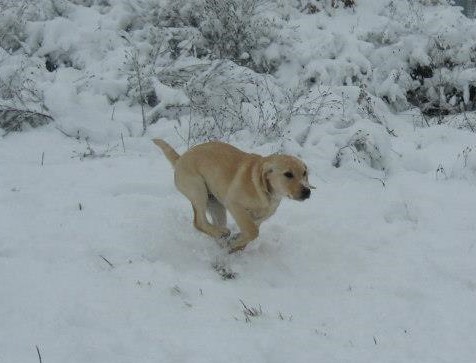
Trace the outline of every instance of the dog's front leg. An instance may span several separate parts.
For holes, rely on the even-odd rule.
[[[231,214],[238,226],[240,230],[240,232],[237,236],[230,239],[230,248],[229,252],[231,253],[242,250],[246,247],[247,244],[258,237],[259,233],[259,229],[257,225],[252,218],[246,209],[239,205],[228,205],[227,208]]]

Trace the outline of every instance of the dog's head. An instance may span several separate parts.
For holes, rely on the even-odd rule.
[[[292,156],[286,155],[272,155],[265,158],[262,168],[262,182],[267,192],[278,197],[287,197],[294,200],[302,201],[309,198],[311,193],[311,187],[308,181],[308,173],[307,166],[300,160]]]

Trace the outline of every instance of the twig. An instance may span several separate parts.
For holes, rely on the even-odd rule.
[[[143,128],[142,132],[142,136],[144,136],[147,130],[147,122],[145,112],[145,108],[144,104],[145,100],[143,89],[143,81],[141,69],[141,65],[139,61],[139,53],[136,49],[134,54],[132,54],[132,59],[134,70],[135,75],[137,79],[138,85],[139,96],[140,98],[140,103]]]
[[[263,312],[262,311],[261,305],[259,305],[259,308],[249,307],[240,299],[239,301],[240,301],[243,306],[243,312],[245,316],[245,321],[247,322],[251,322],[250,317],[254,317],[262,315]]]
[[[471,123],[467,114],[466,109],[465,108],[463,112],[464,120],[465,120],[467,125],[472,132],[475,132],[475,128],[474,127]]]
[[[121,138],[123,149],[124,154],[126,152],[125,147],[124,139],[123,134],[121,131]]]
[[[36,348],[39,360],[40,363],[42,363],[42,358],[38,345],[35,346]]]
[[[103,259],[111,268],[114,268],[115,266],[103,256],[101,255],[98,256]]]
[[[78,134],[75,136],[72,135],[68,133],[60,127],[58,126],[56,126],[54,127],[64,135],[69,138],[73,138],[77,140],[80,140],[79,130],[78,129]]]
[[[383,187],[386,187],[385,181],[383,179],[376,177],[370,177],[370,179],[377,180],[381,182]]]

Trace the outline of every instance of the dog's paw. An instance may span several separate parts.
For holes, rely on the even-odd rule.
[[[229,242],[232,237],[230,237],[231,232],[227,229],[219,238],[215,238],[216,241],[220,247],[224,248],[228,248],[229,246]]]
[[[243,251],[245,249],[246,245],[242,245],[240,246],[241,245],[229,248],[228,253],[231,254],[241,251]]]
[[[238,233],[228,238],[228,246],[229,250],[228,251],[230,254],[233,253],[244,250],[247,244],[248,243],[243,244],[240,240],[240,236],[241,237],[240,233]]]
[[[228,228],[224,227],[219,227],[220,229],[221,234],[220,239],[228,239],[231,233],[231,232]]]

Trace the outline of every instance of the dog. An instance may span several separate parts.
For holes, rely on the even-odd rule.
[[[309,198],[313,187],[308,183],[308,167],[298,158],[288,155],[270,155],[265,157],[255,154],[244,152],[233,146],[222,142],[209,142],[197,145],[180,155],[167,143],[161,139],[152,139],[154,143],[159,146],[174,168],[174,178],[177,189],[191,202],[194,216],[193,223],[195,228],[214,238],[222,245],[228,246],[230,253],[242,250],[252,241],[258,237],[260,224],[274,214],[284,196],[300,202]],[[230,230],[226,227],[228,210],[241,231],[230,238]],[[207,219],[207,212],[211,215],[212,223]]]

